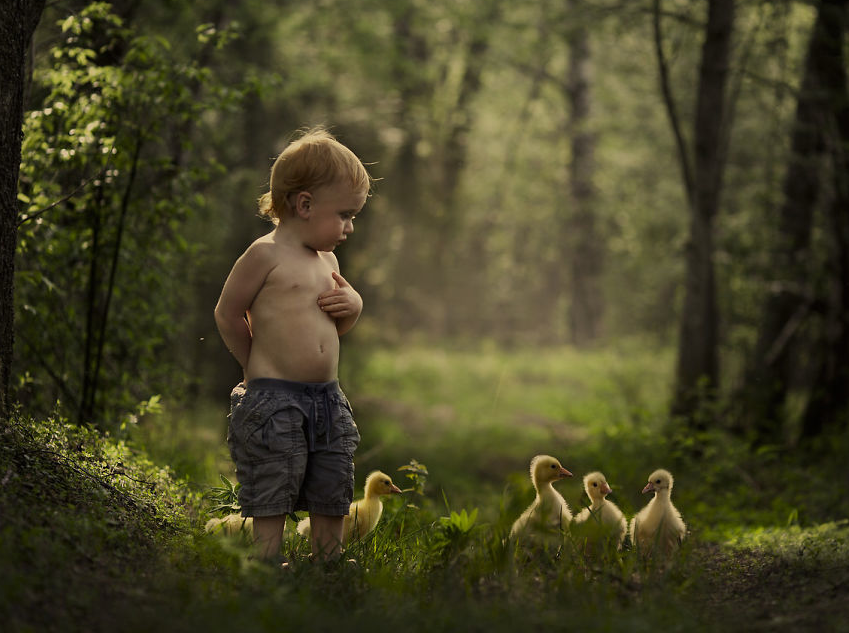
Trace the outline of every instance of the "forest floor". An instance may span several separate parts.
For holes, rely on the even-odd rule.
[[[358,419],[369,420],[358,454],[358,493],[364,473],[379,466],[407,491],[388,499],[379,528],[347,551],[359,562],[326,568],[306,562],[305,544],[291,535],[281,549],[294,565],[286,572],[253,560],[244,539],[225,539],[204,534],[203,525],[213,511],[209,493],[220,470],[219,433],[208,433],[208,411],[197,422],[178,414],[134,442],[71,425],[58,418],[31,420],[22,415],[0,425],[0,618],[3,631],[294,631],[319,628],[367,632],[565,630],[582,631],[708,631],[849,632],[849,527],[843,441],[815,457],[778,450],[750,453],[719,436],[702,439],[700,461],[674,449],[680,438],[659,442],[649,396],[637,387],[654,384],[640,365],[616,377],[613,387],[591,377],[594,388],[582,406],[578,391],[563,394],[563,386],[578,382],[556,375],[556,388],[527,400],[528,384],[540,387],[538,376],[519,385],[493,364],[499,402],[465,401],[458,393],[481,394],[464,383],[470,373],[462,358],[449,359],[457,374],[446,370],[445,360],[426,356],[405,370],[380,359],[359,369],[372,383],[355,386]],[[525,458],[555,443],[577,476],[602,463],[620,507],[629,516],[647,500],[639,493],[648,465],[667,464],[676,474],[675,500],[691,532],[672,564],[646,566],[631,549],[591,560],[565,545],[556,553],[515,550],[502,538],[531,495]],[[170,468],[207,434],[209,443],[200,457],[182,461],[182,469],[203,463],[213,472],[189,477]],[[580,476],[557,485],[574,509],[581,505]],[[390,464],[410,464],[412,456],[430,471],[416,478]],[[530,374],[542,359],[512,359],[511,369]],[[485,421],[457,424],[472,412],[484,411]],[[563,409],[571,424],[552,424]]]
[[[181,496],[181,488],[149,462],[138,463],[131,453],[106,451],[73,434],[44,443],[42,429],[27,438],[6,429],[0,463],[3,485],[0,489],[0,614],[6,631],[166,631],[295,630],[315,624],[355,631],[514,630],[523,623],[548,627],[561,621],[564,630],[603,631],[611,630],[836,632],[849,630],[849,523],[842,521],[805,529],[794,527],[742,531],[721,543],[694,534],[671,569],[649,570],[634,566],[627,553],[612,566],[588,564],[586,560],[534,560],[493,566],[486,553],[495,541],[484,533],[452,547],[439,543],[437,521],[425,520],[425,534],[406,541],[393,528],[403,508],[386,506],[394,514],[372,540],[354,553],[360,564],[326,570],[305,562],[303,547],[289,547],[287,552],[295,563],[293,571],[282,572],[249,560],[249,550],[240,540],[216,539],[202,533],[196,502]]]
[[[849,631],[849,567],[846,560],[841,561],[832,559],[814,561],[801,554],[794,559],[779,555],[768,549],[728,549],[716,544],[706,544],[696,552],[698,563],[704,570],[703,580],[693,597],[701,602],[705,613],[712,614],[718,622],[726,621],[728,630],[769,631]],[[847,538],[844,530],[843,539]]]

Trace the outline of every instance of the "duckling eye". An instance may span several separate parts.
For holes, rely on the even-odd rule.
[[[392,483],[388,480],[384,480],[384,484],[386,485],[390,485]]]
[[[656,484],[660,484],[661,483],[661,479],[656,479],[655,482]]]
[[[551,467],[553,469],[557,468],[556,467],[556,465],[555,464],[551,464],[550,468]]]
[[[598,484],[595,482],[592,483],[593,487],[597,487]]]

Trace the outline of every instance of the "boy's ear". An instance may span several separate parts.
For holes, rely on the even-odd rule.
[[[296,194],[294,207],[296,215],[305,220],[309,218],[312,204],[312,196],[310,192],[302,191]]]

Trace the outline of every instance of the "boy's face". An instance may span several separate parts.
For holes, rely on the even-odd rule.
[[[353,222],[354,218],[362,209],[366,200],[367,192],[354,191],[351,186],[345,183],[335,183],[317,189],[308,195],[307,230],[305,236],[305,244],[316,251],[331,251],[346,239],[354,231]]]

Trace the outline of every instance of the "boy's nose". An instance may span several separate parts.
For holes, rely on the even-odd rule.
[[[344,226],[343,231],[345,234],[349,234],[353,233],[354,229],[353,222],[352,220],[347,220]]]

